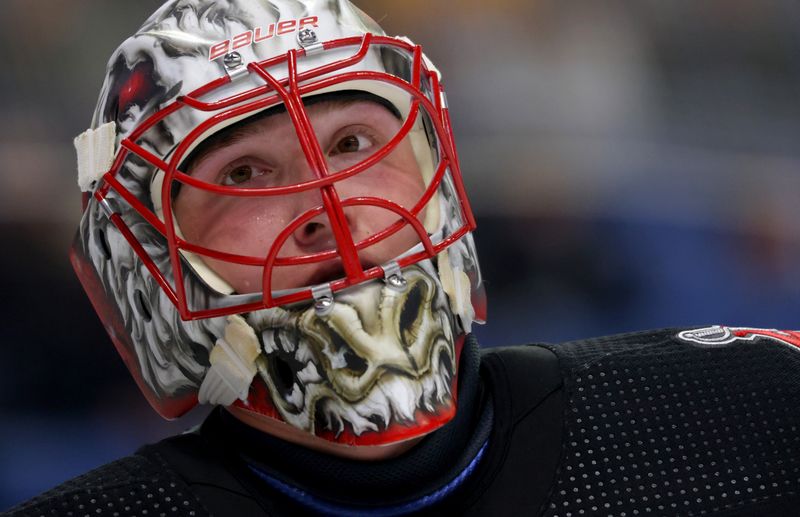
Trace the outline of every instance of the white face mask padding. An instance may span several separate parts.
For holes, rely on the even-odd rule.
[[[77,153],[78,169],[78,184],[82,192],[90,192],[95,186],[97,182],[112,166],[116,152],[115,148],[116,122],[108,122],[95,129],[88,129],[74,139],[74,145]]]

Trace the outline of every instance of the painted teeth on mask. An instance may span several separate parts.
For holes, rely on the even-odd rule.
[[[324,381],[313,359],[313,353],[306,342],[300,338],[296,328],[291,327],[287,329],[267,329],[261,333],[266,362],[265,374],[275,380],[276,391],[280,394],[285,410],[296,414],[301,413],[305,410],[307,385]]]
[[[377,431],[378,427],[375,423],[360,415],[353,406],[345,405],[338,401],[328,398],[323,401],[322,406],[322,411],[325,420],[324,424],[326,428],[336,433],[337,437],[344,429],[344,421],[347,421],[352,427],[355,434],[359,435],[366,431]]]
[[[454,373],[454,369],[452,365],[451,358],[448,354],[442,353],[440,356],[440,363],[442,363],[442,367],[444,374],[445,385],[447,396],[449,397],[453,394],[451,393],[452,387],[452,381]]]
[[[413,421],[415,412],[417,408],[417,402],[422,394],[422,390],[420,385],[412,379],[404,376],[395,375],[391,376],[383,376],[376,385],[376,388],[380,390],[386,395],[391,407],[392,412],[399,421]],[[386,394],[392,394],[391,398]]]
[[[262,332],[262,341],[264,352],[268,355],[277,352],[278,348],[275,338],[275,332],[271,330],[266,330]]]
[[[373,389],[366,398],[353,406],[356,412],[364,418],[376,423],[380,423],[384,427],[388,426],[391,418],[391,413],[390,404],[384,392],[380,389]]]
[[[421,383],[402,375],[391,375],[382,377],[376,385],[364,399],[354,404],[346,404],[328,397],[321,404],[324,421],[317,423],[338,434],[343,430],[344,422],[348,422],[356,433],[360,434],[368,430],[376,431],[381,427],[386,427],[394,419],[401,422],[413,421],[416,410],[421,407],[431,412],[435,410],[433,400],[444,401],[450,397],[449,380],[452,374],[448,371],[449,357],[445,349],[439,349],[439,356],[435,362],[436,370],[431,372],[423,378]],[[386,395],[392,393],[392,398]]]
[[[278,344],[283,351],[288,354],[293,354],[297,346],[297,342],[294,336],[290,336],[285,330],[281,330],[276,336],[276,340]]]
[[[289,423],[305,429],[327,430],[339,435],[348,428],[358,435],[368,431],[376,432],[395,423],[403,425],[414,421],[417,410],[432,413],[452,400],[451,390],[454,364],[452,323],[448,315],[438,311],[433,321],[437,322],[441,332],[438,336],[430,329],[424,327],[429,348],[426,359],[420,363],[420,377],[413,377],[390,368],[381,371],[371,389],[357,400],[347,400],[328,379],[329,372],[334,372],[340,382],[359,379],[368,372],[369,364],[356,353],[349,341],[328,325],[322,327],[306,313],[279,311],[259,311],[258,318],[254,319],[264,330],[261,334],[264,353],[260,370],[275,395],[275,403]],[[354,330],[351,326],[345,325],[348,334]],[[321,361],[327,363],[331,369],[323,368]],[[361,320],[353,321],[360,326]]]
[[[310,363],[314,360],[314,356],[312,350],[305,341],[300,342],[295,351],[295,357],[298,362],[305,363]]]
[[[293,384],[291,393],[286,397],[287,402],[295,406],[296,409],[299,410],[303,408],[304,397],[304,393],[299,384]]]
[[[298,372],[297,376],[300,381],[304,383],[316,383],[322,381],[322,378],[319,373],[314,363],[310,362],[302,369]]]
[[[435,394],[437,402],[442,403],[451,396],[452,364],[449,357],[445,350],[440,350],[437,358],[433,362],[433,375],[430,376],[435,386]]]
[[[422,382],[422,397],[420,398],[419,405],[429,412],[434,412],[433,398],[436,396],[437,391],[436,384],[434,380],[434,375],[427,375]]]
[[[451,363],[449,359],[449,353],[446,347],[438,346],[433,350],[431,360],[431,371],[421,379],[422,389],[422,394],[418,402],[418,406],[429,412],[433,412],[436,405],[443,402],[449,398],[451,394],[449,381],[452,377],[452,373],[447,365]]]
[[[344,421],[353,426],[354,433],[361,433],[367,430],[376,430],[387,427],[392,421],[406,422],[413,421],[417,408],[433,413],[437,405],[445,403],[451,399],[451,387],[453,359],[448,346],[440,342],[433,347],[431,354],[431,370],[421,378],[416,380],[403,375],[390,374],[382,377],[364,399],[350,403],[327,397],[319,402],[315,419],[317,428],[325,428],[339,435],[344,428]],[[391,392],[398,395],[391,397],[386,395]]]

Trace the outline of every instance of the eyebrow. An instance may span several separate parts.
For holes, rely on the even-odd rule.
[[[281,104],[235,123],[225,128],[201,142],[184,160],[181,165],[180,170],[191,175],[191,170],[204,160],[208,155],[213,153],[222,148],[233,145],[247,137],[259,132],[254,123],[280,113],[286,112],[285,106]]]
[[[210,154],[222,148],[234,145],[245,138],[258,132],[258,128],[255,123],[287,111],[285,104],[282,103],[237,122],[206,139],[198,145],[182,163],[178,169],[188,174]],[[361,101],[373,102],[384,107],[397,118],[402,121],[403,119],[398,109],[386,99],[368,92],[352,90],[345,90],[338,92],[330,92],[304,100],[304,106],[308,107],[319,103],[328,103],[328,110],[345,107]],[[173,192],[177,195],[176,191],[173,187]]]
[[[211,154],[223,148],[231,146],[251,135],[255,134],[258,132],[255,126],[248,124],[241,127],[229,127],[207,139],[200,143],[184,161],[180,170],[190,174],[192,169],[198,165]]]

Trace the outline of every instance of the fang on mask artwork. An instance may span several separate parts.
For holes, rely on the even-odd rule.
[[[484,319],[483,287],[471,235],[475,225],[463,187],[440,74],[417,45],[404,38],[388,38],[373,21],[347,2],[176,1],[161,8],[113,54],[92,126],[77,142],[86,207],[72,255],[73,264],[116,346],[150,403],[165,417],[178,417],[199,402],[232,406],[255,416],[282,422],[330,442],[352,445],[382,445],[422,436],[449,421],[456,412],[455,392],[460,345],[473,322]],[[208,59],[218,46],[260,27],[281,27],[286,20],[311,20],[302,31],[263,39]]]
[[[257,385],[264,383],[276,410],[285,421],[301,429],[323,436],[347,434],[358,437],[368,431],[375,433],[401,433],[405,427],[422,424],[422,414],[426,420],[436,421],[451,418],[456,358],[451,319],[442,290],[423,269],[412,266],[407,272],[405,289],[400,290],[387,284],[372,282],[364,288],[339,296],[327,313],[320,315],[314,307],[293,311],[274,309],[251,314],[249,321],[256,328],[262,328],[263,353],[253,361],[258,369]],[[263,392],[255,389],[249,400],[253,403]]]

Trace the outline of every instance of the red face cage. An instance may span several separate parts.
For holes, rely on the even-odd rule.
[[[401,268],[435,256],[476,227],[464,188],[454,143],[449,115],[437,73],[426,66],[420,47],[399,39],[368,34],[363,37],[343,38],[323,43],[324,50],[355,48],[352,55],[307,71],[298,71],[298,59],[306,56],[306,50],[290,50],[285,54],[246,66],[248,74],[263,80],[265,84],[220,100],[206,102],[200,99],[232,82],[231,76],[225,75],[186,95],[177,98],[142,122],[121,144],[113,164],[94,194],[95,200],[103,204],[112,189],[167,240],[174,284],[156,265],[118,212],[112,212],[109,217],[178,310],[183,320],[208,318],[253,311],[313,299],[312,288],[304,288],[275,297],[272,288],[273,269],[283,267],[317,263],[337,258],[341,260],[345,276],[329,284],[334,292],[389,274],[382,265],[363,269],[358,252],[384,240],[404,228],[411,227],[418,237],[422,249],[395,259]],[[314,180],[288,185],[245,189],[205,182],[177,169],[196,141],[214,127],[258,112],[280,103],[284,104],[294,126],[297,138],[315,176]],[[279,196],[317,189],[323,203],[300,214],[281,231],[265,256],[250,256],[214,250],[189,242],[177,235],[172,204],[172,190],[175,182],[224,196],[257,197]],[[377,81],[404,90],[411,98],[410,113],[397,134],[386,145],[364,161],[331,174],[301,98],[338,84],[356,80]],[[410,210],[394,202],[380,197],[362,196],[340,199],[335,185],[368,169],[388,155],[408,135],[420,115],[420,110],[425,110],[438,139],[440,160],[423,195]],[[182,250],[204,257],[232,263],[263,268],[261,299],[231,305],[195,310],[188,304],[183,278]],[[186,108],[215,113],[195,127],[180,143],[167,162],[137,143],[145,133],[168,117]],[[441,185],[449,169],[458,201],[461,225],[438,242],[433,243],[419,217]],[[123,185],[118,176],[130,153],[165,174],[160,195],[163,208],[163,220]],[[278,256],[281,247],[297,228],[323,213],[328,216],[337,249],[295,256]],[[394,48],[412,54],[411,81],[381,71],[350,71],[331,76],[335,72],[362,62],[375,45]],[[373,206],[394,212],[398,218],[392,225],[355,243],[345,218],[344,209],[355,206]],[[287,77],[279,80],[267,70],[276,66],[286,66]],[[430,98],[420,89],[423,81],[431,88]]]

